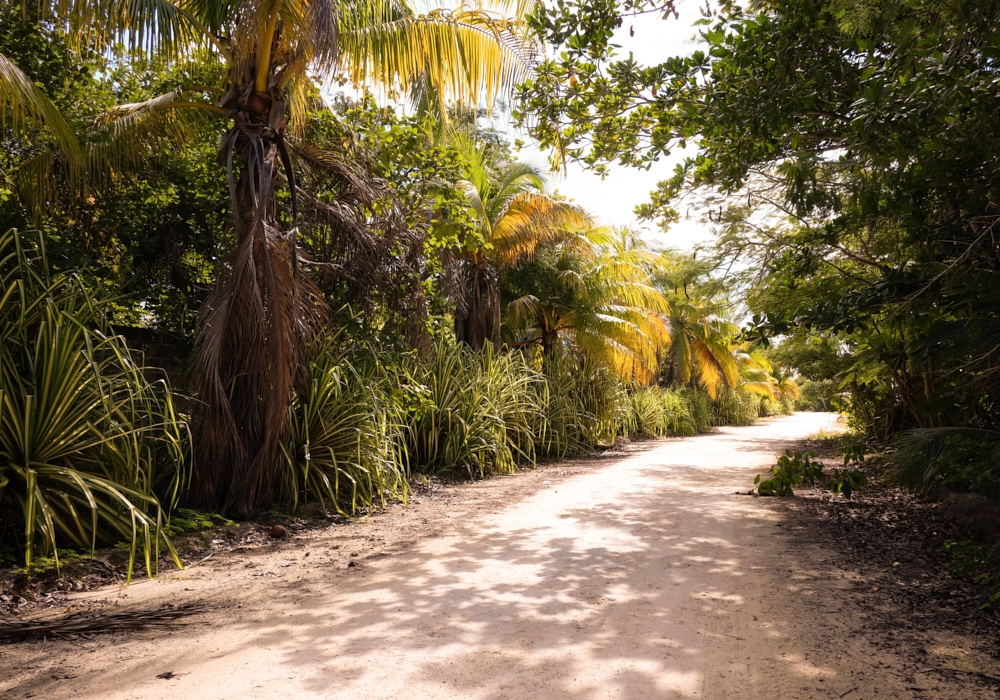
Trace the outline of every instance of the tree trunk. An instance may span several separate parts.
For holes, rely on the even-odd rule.
[[[462,281],[463,289],[463,299],[456,305],[455,320],[455,334],[458,341],[464,343],[475,351],[481,350],[485,342],[490,341],[497,347],[500,342],[500,310],[498,282],[495,271],[488,261],[463,261]]]
[[[245,85],[232,88],[220,105],[229,110],[235,124],[222,139],[219,159],[228,171],[236,244],[222,269],[217,285],[201,311],[196,344],[199,400],[195,423],[195,458],[192,500],[201,508],[242,517],[271,504],[279,473],[279,447],[285,431],[293,383],[299,371],[302,343],[310,339],[320,320],[314,288],[306,277],[295,274],[294,231],[286,234],[278,230],[275,189],[279,166],[284,163],[294,196],[294,181],[284,143],[284,108],[272,81],[268,94],[257,92]]]

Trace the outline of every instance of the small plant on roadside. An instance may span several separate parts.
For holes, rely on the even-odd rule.
[[[796,451],[787,450],[771,469],[771,476],[765,480],[759,473],[753,482],[757,487],[757,494],[763,496],[775,496],[790,497],[794,496],[793,488],[806,481],[811,486],[823,481],[834,495],[842,494],[849,500],[853,493],[867,485],[867,475],[856,469],[836,470],[829,478],[824,474],[822,461],[815,459],[815,452],[804,453]]]
[[[184,532],[195,532],[212,529],[217,526],[235,525],[236,523],[220,515],[186,508],[179,508],[172,515],[168,525],[164,528],[167,535],[171,537]]]
[[[831,491],[834,495],[843,494],[847,499],[851,499],[853,492],[862,488],[867,485],[868,481],[867,476],[862,472],[856,469],[844,469],[835,471],[831,476],[827,484]]]
[[[758,495],[790,497],[794,495],[792,487],[806,481],[811,485],[823,478],[823,469],[821,461],[812,459],[816,456],[814,452],[803,453],[786,450],[785,454],[779,457],[776,465],[771,468],[771,477],[762,481],[762,475],[758,474],[754,481]]]

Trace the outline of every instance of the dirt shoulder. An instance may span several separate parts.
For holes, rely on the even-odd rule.
[[[822,549],[829,553],[828,563],[851,572],[848,593],[852,614],[865,622],[866,635],[873,646],[894,651],[902,663],[894,670],[908,679],[913,688],[930,689],[965,685],[978,688],[983,697],[992,697],[1000,684],[1000,604],[990,602],[990,593],[997,587],[974,583],[975,574],[988,571],[980,562],[962,558],[963,547],[980,554],[988,552],[990,544],[977,545],[974,541],[981,533],[950,502],[961,499],[919,498],[896,486],[887,470],[877,463],[864,468],[869,478],[868,486],[848,500],[818,488],[798,489],[796,498],[782,502],[787,537],[813,550]]]
[[[238,531],[206,544],[215,554],[197,567],[126,587],[69,593],[45,615],[86,608],[133,610],[196,602],[216,606],[175,631],[152,630],[8,645],[0,648],[0,695],[13,698],[446,698],[878,698],[984,698],[993,693],[988,671],[943,670],[944,661],[920,664],[918,649],[949,649],[985,669],[984,640],[956,629],[930,641],[891,628],[892,611],[875,614],[863,590],[873,588],[870,571],[837,550],[826,519],[809,498],[782,500],[737,495],[780,451],[833,422],[828,414],[801,414],[745,428],[727,428],[710,435],[632,445],[621,455],[541,467],[535,471],[479,483],[428,488],[405,507],[391,507],[371,517],[320,528],[292,526],[289,539],[277,541]]]

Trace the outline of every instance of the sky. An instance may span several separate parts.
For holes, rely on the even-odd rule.
[[[644,239],[653,246],[687,250],[712,239],[711,229],[696,216],[686,218],[686,212],[681,210],[681,220],[664,233],[653,222],[639,223],[633,213],[636,205],[649,201],[649,194],[661,180],[668,178],[677,163],[694,154],[693,148],[676,151],[652,166],[648,171],[611,165],[608,173],[603,180],[576,163],[568,163],[565,172],[550,173],[548,186],[588,210],[600,224],[631,227],[641,232]],[[666,19],[655,13],[625,19],[621,28],[616,31],[613,43],[618,45],[617,54],[624,59],[631,52],[637,62],[643,65],[656,65],[673,56],[691,54],[697,47],[697,31],[693,24],[700,16],[700,9],[707,0],[677,0],[678,20],[671,16]],[[548,155],[533,144],[527,134],[516,131],[509,125],[508,132],[512,141],[517,137],[526,143],[518,155],[521,160],[544,167],[548,166]],[[448,0],[425,0],[414,5],[448,6]],[[335,91],[354,93],[349,89],[339,88]],[[510,119],[507,115],[501,115],[500,120]]]
[[[601,224],[630,226],[644,232],[643,237],[652,245],[688,250],[698,243],[712,239],[711,229],[696,216],[685,218],[686,211],[681,211],[681,220],[664,233],[652,222],[641,224],[635,219],[634,206],[649,200],[649,195],[658,182],[669,177],[677,163],[694,154],[693,148],[676,152],[652,166],[649,171],[613,165],[604,180],[577,164],[569,163],[565,176],[558,174],[550,175],[550,186],[591,212]],[[655,13],[627,19],[616,33],[613,43],[621,45],[617,52],[623,59],[630,51],[640,65],[656,65],[673,56],[691,54],[697,47],[695,21],[700,18],[699,3],[692,0],[680,0],[677,4],[679,19],[669,18],[665,20]],[[520,159],[541,165],[546,164],[547,156],[534,146],[528,144],[519,154]],[[527,142],[526,134],[515,134]],[[629,28],[634,29],[634,36],[630,36]]]

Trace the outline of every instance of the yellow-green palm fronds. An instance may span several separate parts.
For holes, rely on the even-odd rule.
[[[539,247],[558,243],[573,236],[575,232],[586,228],[590,223],[588,215],[576,206],[556,201],[542,194],[523,192],[510,199],[500,217],[492,224],[489,242],[492,248],[488,256],[500,267],[510,267],[534,256]]]

